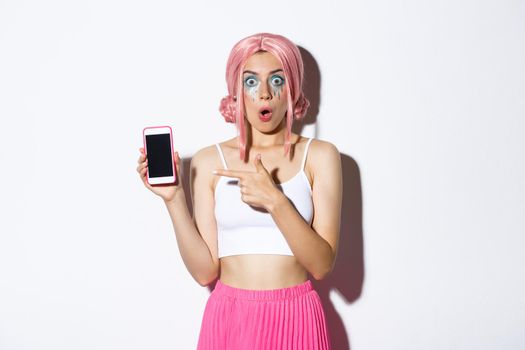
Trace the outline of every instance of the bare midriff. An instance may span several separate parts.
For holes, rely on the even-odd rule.
[[[222,283],[238,288],[258,290],[265,290],[291,287],[305,282],[308,278],[307,273],[303,266],[298,263],[297,259],[293,256],[262,254],[247,254],[241,255],[228,256],[220,258],[220,279]]]

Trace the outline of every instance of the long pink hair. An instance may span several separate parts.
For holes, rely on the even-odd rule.
[[[285,155],[289,153],[291,145],[291,131],[293,120],[298,120],[304,117],[310,103],[304,95],[302,87],[304,74],[304,67],[300,52],[296,45],[284,36],[267,33],[259,33],[242,39],[232,48],[227,62],[226,77],[228,95],[221,100],[219,110],[227,122],[236,123],[238,135],[240,155],[241,160],[245,160],[246,152],[246,134],[244,118],[243,83],[242,79],[243,69],[246,62],[253,54],[262,51],[269,52],[278,58],[283,67],[286,84],[286,92],[288,100],[288,106],[286,114],[286,127],[284,151]]]

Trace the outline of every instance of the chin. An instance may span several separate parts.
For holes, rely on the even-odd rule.
[[[260,120],[256,120],[255,123],[250,122],[252,121],[246,120],[247,121],[249,125],[248,127],[252,128],[262,133],[267,134],[271,133],[275,131],[279,128],[279,125],[276,125],[270,121],[271,122],[261,122]]]
[[[274,134],[281,131],[281,130],[285,129],[285,126],[282,126],[282,124],[276,124],[278,125],[267,126],[269,127],[258,129],[262,132],[266,134]]]

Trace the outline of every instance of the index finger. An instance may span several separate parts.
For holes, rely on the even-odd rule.
[[[213,174],[221,176],[232,177],[242,179],[248,174],[252,173],[254,172],[235,170],[221,169],[217,169],[213,171]]]

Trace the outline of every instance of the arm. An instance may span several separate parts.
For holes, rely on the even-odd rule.
[[[209,160],[210,154],[210,148],[199,151],[192,159],[190,169],[190,188],[192,199],[194,215],[193,220],[187,207],[184,191],[179,191],[172,201],[164,201],[172,221],[180,253],[186,267],[194,279],[202,286],[206,286],[218,276],[219,262],[217,256],[216,229],[216,223],[213,210],[214,206],[213,191],[211,187],[211,168],[208,164],[214,164]]]
[[[268,209],[275,222],[285,237],[294,255],[298,260],[316,280],[323,279],[332,271],[337,254],[339,234],[342,198],[342,172],[340,155],[336,147],[327,142],[317,140],[312,142],[309,158],[313,175],[312,197],[314,208],[314,217],[311,227],[301,216],[282,192],[276,191],[276,198],[273,203]]]

